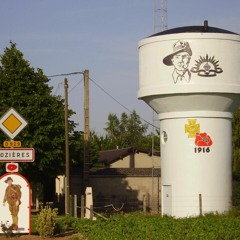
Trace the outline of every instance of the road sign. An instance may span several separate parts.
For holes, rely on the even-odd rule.
[[[31,233],[31,186],[27,179],[23,176],[17,173],[7,173],[0,176],[0,191],[1,195],[0,213],[0,223],[5,224],[10,227],[11,225],[11,233],[18,235],[24,233]],[[6,234],[6,230],[0,227],[0,234]],[[8,190],[10,182],[11,182],[11,189],[10,194]],[[1,196],[6,196],[4,200],[3,197]]]
[[[0,162],[33,162],[35,157],[35,152],[33,148],[0,148]]]
[[[21,141],[16,141],[10,140],[12,141],[5,141],[3,142],[3,146],[7,148],[13,147],[14,148],[20,148],[21,146]]]
[[[6,166],[6,172],[18,172],[19,166],[18,168],[18,163],[7,163]]]
[[[0,120],[0,127],[2,131],[12,139],[18,135],[23,129],[27,124],[26,120],[14,109],[12,108],[7,112],[6,112],[2,118]]]

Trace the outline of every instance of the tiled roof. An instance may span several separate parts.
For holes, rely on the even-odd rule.
[[[139,152],[147,154],[150,156],[152,155],[152,150],[149,150],[137,147],[130,147],[128,148],[118,149],[102,151],[99,152],[99,162],[110,164],[123,158],[133,153],[139,153]],[[160,156],[160,152],[158,151],[154,151],[153,154],[157,156]]]
[[[119,176],[117,177],[126,176],[146,177],[155,176],[160,176],[161,174],[161,169],[159,168],[116,168],[92,168],[89,173],[91,177],[92,176]],[[73,175],[82,175],[82,173],[81,169],[72,168],[70,171],[70,174]]]

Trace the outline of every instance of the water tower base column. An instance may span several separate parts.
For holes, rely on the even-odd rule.
[[[179,112],[159,114],[161,134],[161,158],[162,180],[162,214],[166,214],[178,217],[185,217],[197,215],[201,213],[216,212],[221,213],[231,208],[232,185],[232,169],[231,165],[232,159],[232,113],[225,112],[205,111],[199,111],[197,112]]]

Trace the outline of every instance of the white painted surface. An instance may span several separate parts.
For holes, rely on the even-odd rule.
[[[7,201],[3,207],[3,201],[7,184],[5,182],[8,177],[11,177],[13,180],[13,184],[20,185],[21,187],[21,194],[22,192],[21,199],[20,198],[21,203],[19,208],[18,219],[18,225],[19,229],[15,231],[15,230],[12,232],[17,233],[30,233],[31,231],[31,211],[30,190],[30,186],[27,180],[25,177],[17,173],[6,173],[0,177],[0,202],[1,200],[0,209],[0,224],[1,222],[9,227],[12,223],[12,218],[10,210],[9,212],[9,207]],[[0,227],[0,233],[3,233],[1,229]]]
[[[240,99],[240,74],[239,70],[240,60],[240,36],[233,34],[211,33],[181,33],[150,37],[139,42],[139,50],[140,83],[139,87],[138,98],[143,100],[157,112],[160,120],[161,141],[162,199],[162,214],[169,213],[177,217],[185,217],[199,214],[199,194],[202,194],[202,207],[203,213],[212,212],[223,212],[231,208],[232,184],[231,156],[232,146],[232,133],[231,124],[232,114],[239,105]],[[185,70],[189,73],[190,78],[175,78],[177,67],[171,64],[170,57],[175,53],[182,53],[188,52],[188,63]],[[171,186],[171,198],[171,207],[165,204],[168,198],[164,197],[169,189],[165,186]],[[191,47],[192,54],[186,50],[187,43]],[[185,50],[181,51],[181,46],[185,46]],[[210,144],[204,147],[203,144]]]
[[[162,206],[163,208],[162,215],[170,215],[171,217],[172,213],[172,186],[170,185],[163,185],[162,188]]]
[[[231,119],[213,118],[197,118],[196,123],[200,125],[200,131],[206,133],[210,137],[213,142],[211,146],[200,147],[200,152],[198,152],[198,146],[195,145],[195,138],[189,138],[187,133],[185,133],[185,124],[188,124],[188,118],[181,118],[177,119],[173,119],[161,120],[160,125],[161,132],[166,131],[168,138],[166,143],[161,143],[161,147],[162,185],[172,185],[172,215],[180,217],[195,215],[199,215],[199,194],[202,194],[203,202],[203,213],[214,211],[222,212],[228,210],[231,205],[232,180],[231,173]],[[163,204],[163,213],[165,211]]]
[[[96,219],[93,215],[93,211],[92,213],[93,207],[93,202],[92,187],[87,187],[85,192],[86,200],[86,205],[85,218],[94,220]]]

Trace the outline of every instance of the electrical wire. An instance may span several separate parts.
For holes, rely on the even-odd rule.
[[[130,112],[132,112],[132,111],[122,104],[115,98],[111,95],[98,84],[94,81],[92,80],[94,79],[89,78],[89,80],[90,80],[100,89],[107,95],[116,102],[120,105],[125,109]]]
[[[84,79],[83,78],[73,86],[69,91],[70,94]]]
[[[115,98],[110,94],[103,88],[98,84],[91,78],[89,76],[89,80],[94,84],[107,95],[113,100],[129,112],[132,113],[132,111],[121,103]],[[84,72],[80,71],[82,72],[75,72],[63,74],[59,74],[48,76],[46,77],[50,78],[62,76],[66,76],[80,74],[84,75]],[[148,124],[149,125],[159,130],[160,130],[160,128],[151,123],[139,116],[141,120]],[[75,89],[83,80],[83,79],[81,80],[69,90],[69,93]],[[57,92],[59,88],[59,84],[58,87],[56,91],[54,92]]]
[[[73,73],[59,74],[48,76],[46,77],[51,78],[62,76],[66,76],[80,74],[84,75],[84,72],[71,72]],[[82,78],[78,83],[73,86],[69,91],[69,93],[73,91],[83,80]],[[60,85],[64,84],[63,83],[59,83],[56,90],[55,90],[54,94],[55,96],[58,91],[60,87]]]
[[[71,72],[73,73],[60,74],[48,76],[46,77],[50,78],[62,76],[66,76],[79,74],[83,74],[84,76],[84,72]]]
[[[57,95],[57,93],[60,89],[60,86],[63,85],[63,82],[59,83],[58,83],[57,87],[54,93],[53,94],[53,95]]]
[[[115,98],[104,89],[91,78],[88,79],[92,82],[107,95],[116,102],[129,112],[131,113],[133,112],[121,103]],[[149,122],[141,117],[140,118],[140,119],[149,125],[153,126],[153,127],[158,129],[159,131],[160,129],[160,128]]]

